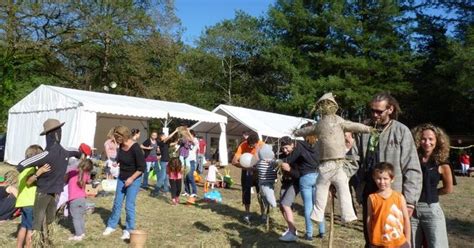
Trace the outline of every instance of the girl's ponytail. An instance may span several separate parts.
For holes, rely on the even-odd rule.
[[[91,160],[89,159],[85,159],[81,161],[78,166],[78,176],[77,185],[81,188],[85,188],[85,186],[86,182],[82,179],[84,179],[84,174],[85,172],[89,172],[92,170],[93,166],[93,164]]]

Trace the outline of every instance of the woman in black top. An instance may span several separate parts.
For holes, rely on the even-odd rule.
[[[412,233],[412,247],[421,247],[423,239],[427,243],[428,247],[449,247],[446,228],[446,223],[443,211],[439,204],[439,195],[451,193],[453,189],[453,179],[451,169],[447,161],[449,157],[449,138],[442,129],[431,124],[423,124],[413,128],[413,135],[419,156],[423,174],[423,183],[421,195],[411,219]],[[438,188],[438,184],[441,179],[444,187]]]
[[[121,239],[130,239],[130,231],[135,229],[135,204],[137,195],[139,191],[142,174],[145,169],[145,160],[139,144],[132,140],[131,133],[128,127],[122,126],[118,126],[114,128],[114,136],[116,141],[119,145],[117,156],[117,163],[119,164],[120,170],[119,176],[117,180],[117,188],[111,215],[108,220],[107,227],[103,233],[103,235],[109,235],[115,230],[120,218],[123,200],[125,197],[126,211],[126,228],[123,232]]]

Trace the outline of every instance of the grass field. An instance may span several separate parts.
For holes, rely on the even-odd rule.
[[[327,247],[328,237],[321,239],[316,238],[312,241],[303,240],[304,228],[304,221],[302,214],[301,199],[297,200],[295,221],[301,234],[298,243],[288,244],[278,242],[278,237],[286,229],[283,219],[279,213],[275,213],[275,223],[270,231],[266,232],[263,222],[259,220],[257,203],[252,205],[253,219],[251,226],[241,222],[241,217],[244,213],[240,195],[240,186],[236,185],[231,189],[222,189],[223,202],[219,204],[200,201],[194,206],[184,205],[185,198],[180,199],[184,203],[177,206],[172,206],[166,197],[152,198],[147,191],[140,191],[137,201],[137,215],[136,222],[137,228],[148,232],[147,247]],[[458,183],[453,194],[441,197],[441,203],[444,209],[447,221],[448,234],[451,247],[474,247],[472,240],[474,236],[474,178],[458,177]],[[127,243],[119,239],[121,232],[121,227],[109,237],[101,236],[112,206],[113,196],[108,196],[87,199],[96,204],[95,211],[87,216],[86,227],[86,238],[80,242],[66,241],[71,234],[72,226],[69,220],[61,220],[59,230],[55,235],[55,246],[60,247],[128,247]],[[335,231],[335,247],[363,247],[362,221],[349,228],[341,226],[336,220]],[[20,219],[18,218],[12,221],[0,223],[0,247],[16,247],[16,234]],[[13,168],[5,165],[0,165],[0,175]],[[233,168],[230,173],[239,181],[239,171]],[[198,190],[202,196],[202,186]],[[256,194],[251,201],[256,202]],[[318,225],[314,225],[316,235]]]

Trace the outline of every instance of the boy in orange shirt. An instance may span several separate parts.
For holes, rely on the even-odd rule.
[[[394,166],[389,163],[383,162],[376,165],[372,175],[378,188],[377,192],[369,195],[368,202],[368,217],[367,222],[371,247],[386,247],[393,248],[397,247],[406,248],[410,247],[409,243],[411,230],[410,229],[410,222],[405,199],[401,193],[392,190],[391,185],[394,178]]]

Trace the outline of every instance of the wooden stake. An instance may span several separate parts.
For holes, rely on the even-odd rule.
[[[329,238],[329,242],[328,247],[331,248],[333,247],[334,233],[334,217],[335,203],[334,196],[331,192],[330,194],[331,207],[330,214],[330,227]]]

